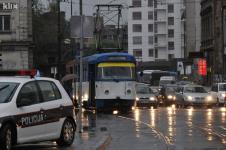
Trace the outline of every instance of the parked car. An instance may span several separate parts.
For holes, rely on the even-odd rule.
[[[176,99],[176,95],[177,85],[175,84],[168,84],[166,85],[160,89],[160,91],[158,96],[158,100],[162,105],[167,106],[174,104],[175,104]]]
[[[158,102],[156,97],[154,93],[151,89],[147,84],[139,83],[137,83],[136,86],[136,107],[149,107],[149,109],[152,105],[155,108],[159,107],[158,106]]]
[[[215,106],[217,104],[217,100],[209,93],[207,92],[203,86],[197,85],[183,85],[185,86],[180,86],[177,91],[176,96],[176,102],[177,106],[181,106],[183,107],[196,105],[203,106],[203,105],[208,106]]]
[[[226,82],[222,83],[217,83],[212,85],[210,93],[217,99],[217,104],[221,106],[226,104]]]

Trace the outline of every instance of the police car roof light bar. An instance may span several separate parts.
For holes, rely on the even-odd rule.
[[[31,76],[29,77],[34,78],[35,74],[36,76],[37,70],[35,69],[31,69],[33,70],[19,70],[17,73],[17,75],[22,76]]]
[[[31,69],[33,70],[14,70],[0,71],[0,76],[31,76],[29,77],[34,78],[35,75],[36,77],[37,71],[36,69]]]

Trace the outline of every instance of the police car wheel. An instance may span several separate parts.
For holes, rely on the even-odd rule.
[[[64,147],[70,146],[73,142],[74,140],[75,130],[75,126],[73,122],[69,119],[66,119],[64,122],[63,126],[62,127],[61,134],[60,138],[56,141],[59,146]]]
[[[5,125],[2,129],[0,135],[0,149],[3,150],[11,150],[13,145],[13,132],[12,127],[8,124],[9,125]]]

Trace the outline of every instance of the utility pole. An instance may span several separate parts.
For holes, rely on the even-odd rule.
[[[82,89],[83,73],[83,15],[82,0],[80,0],[80,4],[79,2],[80,8],[80,20],[81,18],[80,22],[81,20],[80,24],[81,28],[80,35],[80,76],[79,80],[80,78],[79,85],[79,115],[78,113],[79,117],[79,132],[82,133]]]
[[[71,18],[73,14],[73,0],[71,0]]]
[[[58,61],[57,65],[58,79],[60,79],[62,71],[61,73],[61,18],[60,14],[61,16],[60,9],[60,0],[57,0],[57,23],[58,29],[57,33],[58,39]]]

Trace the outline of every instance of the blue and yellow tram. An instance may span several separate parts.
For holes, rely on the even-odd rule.
[[[83,74],[84,72],[82,87],[83,94],[82,96],[83,104],[87,104],[90,107],[94,107],[98,110],[114,110],[116,109],[122,111],[127,111],[131,109],[134,104],[135,100],[135,93],[136,71],[136,62],[135,58],[131,55],[124,53],[112,52],[114,53],[107,53],[97,54],[83,58]]]

